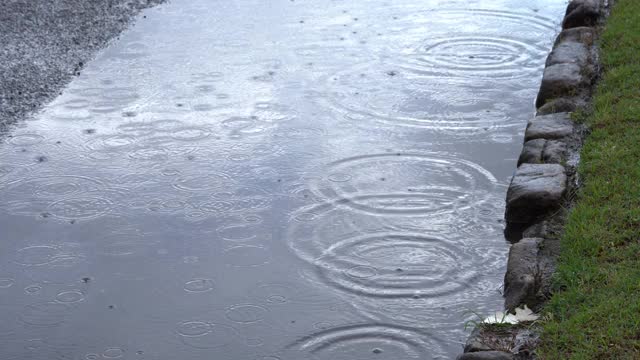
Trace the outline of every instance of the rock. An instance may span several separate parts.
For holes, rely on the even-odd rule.
[[[504,287],[505,307],[509,312],[524,305],[535,311],[539,310],[550,294],[551,279],[555,270],[556,260],[560,250],[560,241],[554,239],[532,238],[523,238],[511,247],[508,260],[507,269],[504,280]]]
[[[543,221],[530,226],[523,231],[523,238],[556,238],[555,234],[555,230],[552,225],[549,221]]]
[[[508,326],[490,327],[478,327],[473,330],[465,345],[464,353],[475,353],[479,354],[486,352],[504,351],[513,355],[515,359],[529,359],[533,348],[537,346],[539,335],[534,328],[518,326]]]
[[[556,113],[554,114],[544,115],[535,117],[528,122],[525,134],[525,141],[527,141],[540,138],[549,140],[554,139],[559,139],[573,134],[574,128],[574,124],[569,113]]]
[[[512,353],[516,354],[516,359],[535,359],[535,356],[533,354],[539,343],[539,334],[537,329],[531,327],[529,328],[521,328],[517,331],[515,341],[515,345],[511,351]]]
[[[561,164],[565,162],[567,157],[567,146],[565,142],[556,140],[550,140],[546,142],[544,148],[542,152],[542,162],[548,164]]]
[[[557,260],[560,255],[561,248],[559,239],[544,239],[544,240],[538,254],[538,268],[540,272],[539,277],[540,279],[536,297],[538,303],[532,303],[530,308],[536,311],[540,311],[546,300],[550,298],[552,294],[551,290],[553,277],[556,268]]]
[[[595,42],[596,34],[595,29],[588,27],[573,27],[575,28],[566,29],[560,32],[553,46],[556,47],[561,43],[566,42],[579,42],[589,47],[593,46]]]
[[[549,55],[546,61],[546,67],[558,64],[562,64],[573,63],[578,65],[583,69],[590,61],[590,55],[589,50],[586,45],[580,42],[569,41],[565,41],[557,44]]]
[[[562,112],[572,112],[576,110],[579,106],[583,106],[587,103],[583,99],[576,97],[561,97],[563,98],[558,98],[548,101],[537,110],[537,115],[544,115]]]
[[[507,206],[505,216],[507,223],[511,223],[530,224],[554,210],[558,209],[561,205],[566,188],[567,178],[565,168],[557,164],[522,164],[517,170],[512,180],[507,192]]]
[[[535,140],[530,140],[525,143],[521,154],[518,161],[518,166],[524,163],[535,164],[543,163],[552,164],[558,164],[562,163],[566,160],[567,152],[567,146],[564,142],[556,140],[534,139]]]
[[[537,273],[538,265],[538,252],[543,239],[537,238],[525,238],[511,246],[508,259],[507,270],[504,280],[504,287],[505,307],[508,311],[512,311],[517,308],[525,304],[531,308],[537,305],[536,295],[540,286],[540,280]]]
[[[585,7],[585,6],[599,9],[600,4],[601,0],[570,0],[570,1],[565,12],[565,16],[573,12],[581,7]]]
[[[584,89],[590,85],[590,79],[585,76],[580,65],[573,63],[565,63],[563,64],[557,64],[546,67],[543,74],[541,85],[536,102],[536,107],[541,107],[548,101],[558,97],[573,96],[578,95],[580,91]]]
[[[494,349],[487,344],[494,340],[492,335],[487,335],[480,327],[476,327],[469,336],[465,344],[464,351],[466,353],[473,352],[490,351]]]
[[[500,351],[484,351],[478,352],[466,353],[458,356],[457,360],[513,360],[514,358],[513,354],[508,353]]]
[[[504,231],[504,235],[506,240],[512,244],[517,242],[523,238],[523,232],[529,227],[529,223],[523,223],[507,222]]]
[[[525,142],[524,146],[519,158],[518,163],[518,167],[523,163],[537,164],[542,162],[542,154],[547,140],[543,139],[536,139]]]
[[[595,26],[597,23],[601,14],[600,0],[574,0],[568,5],[563,24],[563,28],[565,29],[584,26]]]

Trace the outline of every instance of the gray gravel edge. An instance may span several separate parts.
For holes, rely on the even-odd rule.
[[[81,71],[84,65],[94,57],[97,51],[103,48],[129,25],[141,10],[161,3],[166,0],[2,0],[0,4],[0,134],[5,133],[14,124],[25,118],[34,114],[59,94],[66,84]]]

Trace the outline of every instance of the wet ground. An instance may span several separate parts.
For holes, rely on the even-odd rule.
[[[361,1],[256,1],[175,0],[145,12],[136,25],[105,50],[41,113],[6,135],[0,147],[0,227],[3,233],[0,255],[0,336],[3,359],[227,359],[231,360],[370,359],[450,359],[460,352],[470,311],[485,313],[501,308],[500,291],[508,247],[502,235],[505,192],[521,148],[524,126],[531,115],[544,61],[563,13],[564,1]]]

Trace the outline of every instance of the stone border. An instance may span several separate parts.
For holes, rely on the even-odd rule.
[[[559,241],[566,213],[579,183],[576,171],[580,150],[586,129],[572,120],[571,112],[588,107],[599,72],[599,62],[596,40],[599,27],[607,15],[610,5],[606,0],[572,0],[568,5],[561,30],[547,59],[539,92],[536,101],[537,113],[527,124],[523,149],[518,161],[518,166],[507,192],[505,219],[506,223],[505,236],[513,244],[510,249],[504,283],[505,310],[510,311],[525,305],[538,312],[551,295],[550,286],[560,248]],[[458,360],[488,360],[533,359],[539,339],[538,330],[535,326],[509,325],[479,325],[471,334]]]

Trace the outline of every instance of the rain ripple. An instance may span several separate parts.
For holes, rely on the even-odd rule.
[[[414,328],[404,327],[385,324],[358,324],[330,328],[307,335],[288,345],[286,359],[303,358],[343,360],[358,358],[394,359],[434,359],[444,355],[437,341],[427,335]]]
[[[359,211],[376,214],[425,214],[434,215],[451,212],[462,209],[477,206],[488,199],[497,182],[491,173],[475,163],[455,158],[447,154],[435,153],[430,154],[398,152],[357,156],[337,161],[328,166],[328,177],[314,183],[312,189],[316,195],[331,201],[335,201]]]

